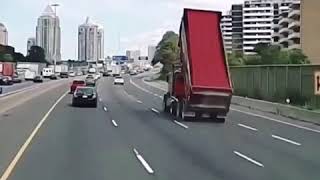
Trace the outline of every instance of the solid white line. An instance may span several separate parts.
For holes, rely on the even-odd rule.
[[[153,174],[154,172],[154,171],[144,158],[140,155],[138,151],[134,148],[133,150],[135,154],[135,155],[140,162],[147,171],[149,174]]]
[[[159,111],[153,108],[151,108],[152,111],[156,113],[161,113]]]
[[[107,108],[106,107],[102,108],[105,110],[103,111],[107,111]]]
[[[273,138],[284,141],[288,143],[295,144],[293,145],[301,146],[301,144],[297,142],[284,138],[276,135],[272,135]]]
[[[67,95],[69,91],[67,91],[56,101],[45,115],[40,121],[27,139],[21,147],[9,165],[4,172],[0,179],[1,180],[7,180],[11,173],[22,156],[26,149],[29,145],[39,130],[50,114],[61,100]]]
[[[261,163],[252,159],[253,158],[249,158],[249,157],[244,155],[237,151],[233,151],[235,154],[248,161],[260,167],[264,167],[265,166]]]
[[[239,122],[238,126],[251,130],[255,131],[259,131],[257,129],[243,124],[240,124]]]
[[[280,123],[284,124],[298,128],[310,131],[317,133],[320,133],[320,130],[318,130],[302,126],[295,124],[290,123],[283,121],[279,120],[269,117],[265,116],[252,113],[236,109],[231,108],[231,110],[243,113],[249,115],[258,117],[269,120]]]
[[[112,120],[113,125],[116,127],[118,127],[118,125],[115,120]]]
[[[158,87],[157,86],[147,82],[143,79],[142,82],[146,83],[145,84],[158,89],[166,92],[168,90]]]
[[[188,126],[175,120],[174,119],[174,123],[175,123],[180,126],[186,129],[188,129]]]
[[[142,101],[138,100],[136,101],[141,104],[142,104]]]

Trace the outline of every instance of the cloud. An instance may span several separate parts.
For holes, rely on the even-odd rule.
[[[147,32],[143,32],[133,37],[124,37],[120,38],[121,48],[123,48],[129,50],[141,50],[141,54],[143,55],[147,55],[147,49],[149,45],[157,45],[160,40],[165,33],[167,31],[171,30],[177,32],[179,26],[175,26],[177,24],[171,21],[166,21],[162,23],[162,25],[155,29],[151,31]]]

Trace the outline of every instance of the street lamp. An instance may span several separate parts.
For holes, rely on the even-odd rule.
[[[61,5],[57,4],[51,4],[52,7],[54,7],[54,31],[53,42],[54,58],[54,75],[56,72],[56,19],[57,21],[56,8]]]

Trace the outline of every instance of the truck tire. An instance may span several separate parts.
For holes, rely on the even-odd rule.
[[[171,103],[170,109],[170,113],[174,116],[176,116],[177,112],[177,108],[178,106],[177,105],[177,101],[176,103],[175,101]]]
[[[169,106],[168,108],[167,101],[168,97],[167,94],[164,94],[163,99],[163,104],[162,102],[163,107],[163,111],[167,113],[171,112],[170,111]]]
[[[184,116],[186,115],[184,114],[186,110],[185,103],[186,102],[182,101],[179,103],[179,119],[182,121],[192,121],[193,119],[193,117]]]

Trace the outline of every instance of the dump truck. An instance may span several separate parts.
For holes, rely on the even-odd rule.
[[[163,97],[163,107],[164,111],[169,113],[181,120],[191,120],[207,118],[220,122],[224,122],[230,106],[233,91],[227,62],[224,47],[220,26],[221,12],[189,9],[184,9],[182,20],[180,27],[179,39],[180,55],[180,62],[173,65],[171,73],[167,75],[168,91]]]

